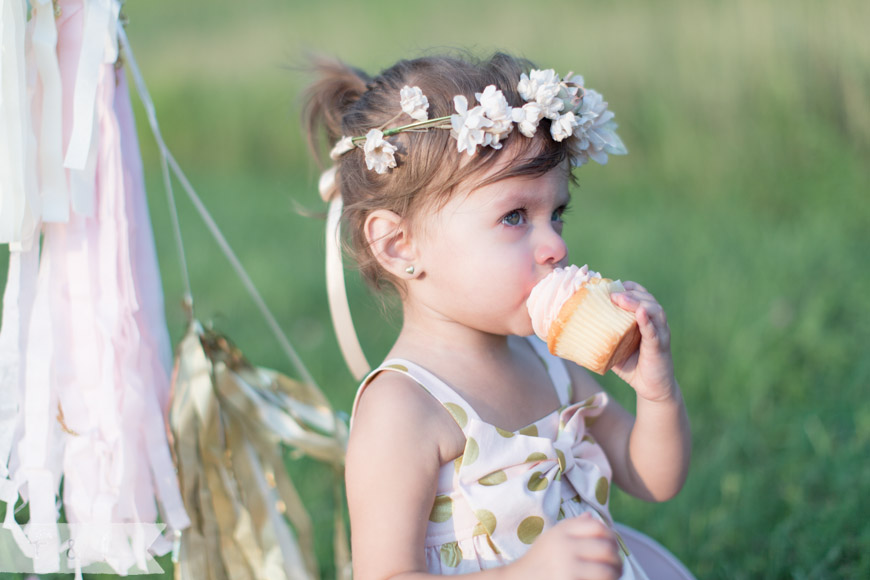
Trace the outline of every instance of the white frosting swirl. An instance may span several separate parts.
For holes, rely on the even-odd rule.
[[[573,265],[565,268],[557,268],[534,286],[527,300],[526,305],[530,315],[535,334],[543,340],[547,342],[550,327],[565,302],[588,281],[593,278],[602,278],[599,273],[589,270],[587,265],[580,267]]]

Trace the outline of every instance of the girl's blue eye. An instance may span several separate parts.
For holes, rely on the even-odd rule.
[[[564,222],[564,214],[571,208],[567,204],[555,209],[551,217],[551,221],[556,222],[560,222],[560,223]]]
[[[520,210],[514,210],[506,214],[502,219],[502,223],[511,226],[517,226],[523,224],[524,216]]]

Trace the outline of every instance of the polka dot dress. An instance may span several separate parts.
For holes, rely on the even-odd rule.
[[[451,415],[466,437],[464,452],[455,460],[441,467],[436,494],[428,520],[425,547],[428,570],[432,574],[453,575],[484,570],[508,563],[521,557],[541,534],[562,519],[590,513],[613,528],[608,506],[610,494],[611,468],[603,450],[586,430],[608,403],[607,394],[600,393],[572,405],[570,380],[562,361],[549,353],[544,343],[532,338],[535,349],[545,363],[559,396],[560,408],[524,428],[511,432],[482,421],[472,407],[440,379],[414,363],[398,359],[387,360],[362,383],[357,399],[374,376],[383,371],[399,372],[411,378],[440,402]],[[618,534],[624,566],[623,579],[644,579],[648,578]]]

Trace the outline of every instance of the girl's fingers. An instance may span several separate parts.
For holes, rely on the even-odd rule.
[[[643,292],[647,292],[646,288],[639,284],[635,282],[631,281],[625,281],[622,286],[627,290],[638,290]]]
[[[650,344],[660,349],[669,347],[670,331],[663,309],[656,304],[655,306],[643,305],[639,306],[635,312],[642,338]]]
[[[670,332],[665,312],[659,303],[645,290],[633,289],[611,295],[612,301],[618,306],[624,309],[635,313],[642,336],[658,345],[668,345]]]

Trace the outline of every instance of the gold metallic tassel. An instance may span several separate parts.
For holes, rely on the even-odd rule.
[[[343,514],[342,479],[347,430],[317,387],[291,379],[273,370],[252,366],[224,336],[205,329],[194,319],[178,347],[173,382],[174,393],[170,416],[173,445],[183,498],[193,525],[182,534],[175,576],[177,580],[319,579],[311,521],[284,465],[281,445],[332,466],[335,474],[336,503],[334,549],[337,578],[350,578],[350,558]]]

